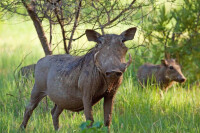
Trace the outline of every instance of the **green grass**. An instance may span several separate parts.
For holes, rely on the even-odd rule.
[[[114,106],[111,130],[114,133],[118,132],[122,133],[139,132],[145,133],[154,132],[166,133],[173,132],[183,133],[186,132],[200,132],[200,96],[199,98],[200,91],[197,86],[193,86],[187,81],[184,86],[177,85],[170,88],[167,94],[165,94],[163,99],[160,98],[159,89],[153,86],[149,86],[148,88],[142,90],[138,86],[132,64],[124,76],[124,80],[117,93]],[[29,101],[32,86],[34,81],[27,83],[24,87],[21,83],[17,88],[14,78],[14,71],[26,55],[29,54],[24,60],[22,65],[26,65],[36,63],[38,59],[44,56],[43,51],[41,50],[39,42],[31,22],[27,22],[23,24],[12,25],[8,23],[6,24],[0,23],[0,102],[0,132],[9,132],[13,133],[20,132],[36,132],[40,133],[45,132],[55,132],[53,126],[50,111],[54,104],[48,99],[49,108],[46,110],[44,102],[41,102],[38,107],[34,111],[30,119],[27,127],[25,131],[19,130],[19,127],[23,119],[24,110]],[[83,112],[75,113],[68,111],[64,111],[60,117],[60,128],[59,132],[81,132],[81,128],[79,127],[85,120]],[[95,121],[103,122],[103,100],[93,107],[93,112]]]

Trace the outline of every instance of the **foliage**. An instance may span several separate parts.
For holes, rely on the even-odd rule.
[[[80,125],[81,131],[81,133],[102,133],[107,132],[107,127],[104,127],[104,124],[101,122],[94,122],[90,128],[91,122],[92,121],[87,120],[89,121],[84,122]]]

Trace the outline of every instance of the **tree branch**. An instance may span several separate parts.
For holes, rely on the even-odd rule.
[[[97,19],[95,20],[98,20],[94,23],[99,22],[98,23],[101,30],[103,36],[105,34],[104,29],[104,27],[101,23],[99,18],[100,18],[103,11],[104,10],[106,10],[106,13],[108,13],[105,7],[104,8],[103,4],[100,3],[100,4],[103,8],[98,16],[98,10],[100,9],[96,8],[96,7],[93,1],[92,3],[92,7],[96,10],[97,14]],[[109,14],[107,14],[108,20],[109,21],[110,21],[110,17]],[[94,24],[94,25],[95,25],[96,24]]]
[[[50,18],[49,21],[50,26],[49,24],[50,32],[50,37],[49,40],[50,38],[49,46],[51,49],[52,41],[52,23]]]
[[[71,34],[70,39],[68,45],[68,51],[70,51],[71,47],[71,45],[73,37],[75,31],[77,26],[78,20],[79,17],[82,4],[82,0],[80,0],[79,3],[76,14],[73,28]]]
[[[63,15],[61,15],[61,19],[60,19],[57,8],[54,10],[54,11],[57,19],[59,23],[61,29],[63,40],[64,45],[64,49],[67,55],[68,53],[69,55],[68,47],[67,49],[66,39],[64,25],[64,21],[63,17],[62,19]],[[61,14],[62,12],[62,8],[60,8],[61,10]]]
[[[128,7],[123,10],[114,18],[110,21],[109,21],[105,24],[102,26],[105,27],[111,24],[117,20],[119,18],[127,11],[130,9],[135,2],[137,0],[133,0]]]

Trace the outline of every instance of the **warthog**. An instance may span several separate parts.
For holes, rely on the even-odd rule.
[[[36,64],[30,64],[32,65],[25,66],[20,69],[18,73],[18,77],[21,78],[21,81],[24,87],[25,83],[27,83],[27,81],[31,79],[33,76],[34,78],[34,73]]]
[[[23,76],[24,77],[28,78],[34,74],[34,72],[36,64],[32,64],[27,66],[22,67],[19,71],[19,75]]]
[[[30,103],[26,108],[23,121],[21,125],[22,128],[25,128],[33,110],[35,109],[42,98],[48,95],[55,104],[54,108],[51,111],[54,127],[56,131],[59,127],[59,116],[62,112],[65,109],[77,112],[84,110],[86,120],[91,120],[93,123],[92,106],[104,97],[104,120],[105,126],[110,126],[112,111],[114,97],[118,88],[122,82],[123,74],[128,66],[130,65],[132,60],[129,53],[129,60],[126,64],[125,57],[128,49],[123,42],[133,39],[136,31],[135,27],[127,30],[121,33],[120,35],[112,34],[101,35],[93,30],[86,30],[86,35],[89,41],[93,41],[97,42],[96,46],[93,48],[86,54],[82,56],[58,55],[47,56],[39,60],[36,66],[35,71],[35,83],[31,95]]]
[[[160,85],[161,89],[167,92],[168,88],[172,85],[174,81],[181,83],[186,81],[186,79],[182,73],[181,70],[180,66],[178,65],[174,59],[167,59],[169,60],[164,59],[166,60],[161,60],[161,65],[145,64],[140,67],[137,74],[138,79],[141,85],[147,85],[148,79],[149,81],[149,83],[157,81],[156,82],[156,84]],[[156,79],[153,79],[154,78]]]

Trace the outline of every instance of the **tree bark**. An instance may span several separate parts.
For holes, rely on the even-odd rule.
[[[32,20],[38,35],[40,41],[44,51],[45,55],[51,55],[52,53],[52,52],[49,45],[48,41],[42,26],[41,22],[38,17],[36,13],[35,12],[35,4],[34,0],[31,0],[31,4],[30,5],[26,5],[28,4],[24,1],[26,0],[22,0],[22,2],[26,9],[29,15]]]

